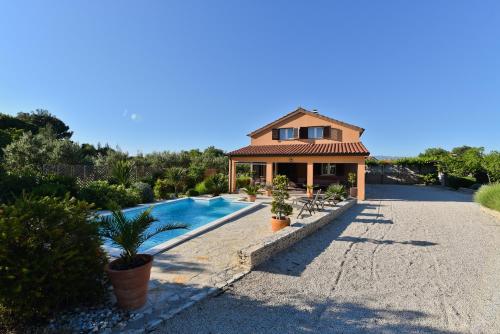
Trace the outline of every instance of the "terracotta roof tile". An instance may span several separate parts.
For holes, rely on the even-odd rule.
[[[229,156],[286,156],[309,155],[369,155],[369,152],[365,146],[360,142],[355,142],[349,143],[342,142],[338,143],[318,144],[301,144],[279,145],[275,145],[247,146],[228,153]]]

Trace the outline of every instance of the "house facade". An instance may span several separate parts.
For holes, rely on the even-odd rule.
[[[229,157],[229,183],[231,192],[236,191],[236,174],[237,164],[242,163],[250,164],[253,176],[257,182],[266,183],[271,183],[274,175],[287,175],[293,185],[300,188],[309,185],[317,185],[321,187],[326,187],[333,183],[347,184],[348,173],[356,173],[359,200],[365,199],[365,159],[369,156],[369,152],[359,139],[365,129],[302,108],[298,109],[248,134],[251,139],[250,145],[228,153]]]

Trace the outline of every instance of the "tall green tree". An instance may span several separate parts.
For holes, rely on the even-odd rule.
[[[77,164],[82,162],[82,157],[81,150],[79,145],[67,139],[57,139],[51,127],[47,126],[46,128],[42,129],[36,134],[29,132],[22,133],[21,137],[11,143],[4,148],[4,164],[6,171],[15,174],[38,174],[42,173],[44,165],[49,165],[61,163],[68,164]]]
[[[498,151],[491,151],[490,153],[484,156],[483,161],[483,167],[487,174],[490,183],[495,182],[500,182],[500,152]]]
[[[73,132],[69,130],[69,126],[65,124],[62,120],[51,114],[48,110],[42,109],[37,109],[29,113],[21,112],[17,114],[17,119],[33,125],[37,129],[42,129],[49,125],[51,126],[57,139],[61,139],[65,138],[67,139],[71,138]]]

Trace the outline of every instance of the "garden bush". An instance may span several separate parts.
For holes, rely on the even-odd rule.
[[[140,197],[133,189],[129,189],[122,185],[111,185],[106,181],[93,181],[83,186],[82,186],[78,194],[79,198],[95,205],[99,209],[112,209],[117,207],[129,207],[137,205],[140,201]]]
[[[190,197],[195,196],[196,196],[200,195],[198,191],[194,189],[190,189],[186,192],[186,196]]]
[[[0,177],[0,202],[5,203],[12,202],[24,192],[30,192],[38,185],[40,181],[40,177],[35,176],[31,175],[15,175],[7,174],[3,173]]]
[[[252,180],[252,179],[250,176],[246,175],[241,175],[237,177],[236,182],[236,187],[237,189],[244,188],[250,185]]]
[[[495,184],[484,185],[477,191],[474,197],[475,201],[486,207],[500,212],[500,183],[493,183]]]
[[[28,193],[32,193],[37,196],[53,196],[64,197],[68,193],[75,196],[77,192],[76,179],[68,177],[55,175],[43,176],[11,174],[0,174],[0,202],[2,203],[13,202],[17,198],[21,196],[23,192]]]
[[[103,269],[106,259],[101,249],[101,240],[99,236],[97,223],[90,216],[91,206],[85,202],[67,197],[63,198],[47,197],[38,198],[24,194],[12,204],[0,204],[0,304],[2,323],[19,324],[19,322],[32,325],[35,321],[42,321],[55,312],[79,305],[88,305],[100,301],[104,296],[105,289],[103,277]]]
[[[194,189],[200,195],[209,193],[208,192],[206,185],[204,181],[197,183]]]
[[[154,194],[152,188],[148,183],[141,182],[137,182],[131,185],[133,186],[131,187],[136,193],[139,197],[141,203],[149,203],[154,201]]]
[[[461,177],[452,175],[448,175],[446,179],[446,185],[454,189],[458,189],[462,187],[464,188],[468,188],[475,184],[477,180],[473,177]]]
[[[205,180],[205,186],[207,190],[208,193],[214,195],[212,196],[217,196],[223,193],[228,191],[228,181],[227,176],[221,173],[219,173],[209,177]]]
[[[422,179],[422,181],[425,185],[429,185],[436,184],[438,181],[437,175],[432,173],[427,173],[429,174],[420,175]]]
[[[154,195],[156,199],[170,199],[174,190],[172,185],[166,180],[162,179],[158,179],[155,184],[154,189]]]

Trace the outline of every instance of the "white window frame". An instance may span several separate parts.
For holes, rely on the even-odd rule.
[[[321,175],[324,176],[331,175],[335,176],[336,174],[336,164],[330,163],[322,163],[321,166]]]
[[[295,138],[295,133],[294,128],[279,128],[279,140],[294,140]],[[289,136],[285,137],[282,137],[282,133],[285,133]]]
[[[308,127],[308,139],[323,139],[324,137],[324,127]],[[311,137],[311,132],[314,135],[312,136]],[[320,136],[317,135],[320,134]]]

